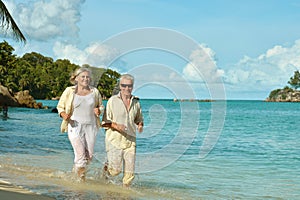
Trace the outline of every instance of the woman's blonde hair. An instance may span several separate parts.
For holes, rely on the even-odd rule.
[[[92,73],[90,69],[83,67],[77,69],[71,74],[70,81],[72,84],[77,84],[75,79],[76,79],[77,76],[83,72],[88,72],[91,77],[92,75]]]

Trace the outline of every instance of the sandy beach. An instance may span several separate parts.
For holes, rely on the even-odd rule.
[[[19,200],[52,200],[55,198],[52,198],[34,193],[21,187],[17,186],[14,185],[8,182],[1,180],[0,181],[0,199],[3,200],[12,200],[10,199]]]

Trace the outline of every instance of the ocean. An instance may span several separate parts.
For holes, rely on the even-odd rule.
[[[299,129],[300,103],[277,103],[273,102],[232,100],[226,101],[207,102],[162,100],[141,100],[145,122],[144,132],[137,135],[137,147],[136,176],[132,187],[128,190],[121,187],[121,174],[109,183],[101,177],[102,170],[105,159],[104,139],[105,135],[104,130],[100,129],[97,138],[94,159],[88,168],[87,183],[76,183],[72,174],[73,160],[73,151],[66,134],[62,134],[59,129],[61,120],[56,113],[52,113],[51,109],[56,107],[57,101],[39,100],[50,109],[9,108],[8,115],[9,119],[0,119],[0,179],[16,184],[37,193],[49,196],[58,199],[175,199],[300,199],[300,133]]]

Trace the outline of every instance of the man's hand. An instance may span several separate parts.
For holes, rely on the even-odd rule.
[[[142,133],[143,131],[143,126],[139,125],[138,125],[137,129],[139,133]]]
[[[126,133],[127,129],[127,127],[126,126],[122,124],[118,124],[113,122],[111,125],[111,129],[112,128],[116,130],[121,133]]]
[[[137,129],[139,133],[142,133],[143,131],[143,122],[140,122],[138,125]]]

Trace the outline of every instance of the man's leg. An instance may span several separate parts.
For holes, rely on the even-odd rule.
[[[136,150],[135,146],[132,145],[131,147],[124,150],[124,168],[123,185],[125,187],[129,187],[131,184],[134,178],[135,161],[136,157]]]
[[[108,172],[111,176],[116,176],[121,173],[122,169],[123,154],[123,150],[121,149],[116,148],[114,145],[110,144],[109,143],[109,148],[107,150],[107,158],[108,164],[107,168]]]

